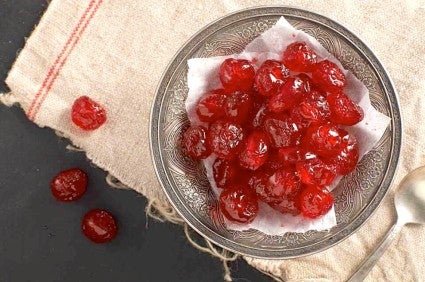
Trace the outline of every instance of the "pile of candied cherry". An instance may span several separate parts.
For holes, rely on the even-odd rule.
[[[345,75],[336,64],[328,60],[321,60],[312,48],[304,42],[296,42],[289,45],[283,53],[280,61],[267,59],[257,70],[249,60],[228,58],[221,65],[218,74],[223,88],[205,93],[196,105],[196,112],[200,123],[191,125],[183,134],[182,147],[187,156],[197,160],[206,158],[213,154],[217,157],[213,165],[213,177],[218,188],[222,189],[219,199],[220,210],[227,219],[241,223],[249,223],[255,218],[259,210],[258,201],[262,201],[283,214],[301,215],[313,219],[324,215],[331,209],[334,199],[328,189],[337,175],[345,175],[354,170],[359,158],[359,150],[356,138],[344,129],[361,121],[364,115],[362,109],[343,92],[346,82]]]

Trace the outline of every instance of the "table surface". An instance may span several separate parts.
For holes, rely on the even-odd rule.
[[[186,281],[223,281],[222,266],[220,261],[195,249],[187,242],[181,226],[157,222],[147,217],[144,211],[146,199],[132,191],[112,189],[105,183],[105,172],[89,163],[83,153],[70,152],[66,150],[67,141],[59,139],[52,130],[39,128],[27,120],[21,109],[17,107],[7,108],[0,105],[0,271],[0,281]],[[0,92],[8,92],[4,80],[19,50],[48,5],[48,0],[0,0]],[[119,220],[119,235],[112,243],[101,245],[96,245],[89,242],[80,232],[80,219],[85,212],[95,207],[109,209]],[[49,183],[58,171],[73,167],[80,167],[88,173],[90,182],[86,195],[77,203],[62,203],[55,201],[50,192]],[[230,265],[233,271],[232,276],[238,281],[270,281],[270,279],[247,265],[245,261],[240,259]]]

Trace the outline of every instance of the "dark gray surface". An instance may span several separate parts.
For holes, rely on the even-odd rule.
[[[208,255],[201,253],[188,244],[180,226],[148,220],[148,228],[144,208],[147,200],[133,192],[110,189],[104,181],[105,173],[88,162],[82,153],[68,152],[65,148],[67,142],[57,138],[51,130],[39,128],[27,120],[23,112],[17,107],[9,109],[0,105],[0,281],[167,281],[222,281],[222,263]],[[44,10],[47,8],[47,1],[37,0],[0,0],[0,92],[9,91],[3,82],[15,58],[17,51],[24,45],[24,37],[28,36]],[[80,232],[80,219],[87,210],[97,207],[108,209],[116,216],[119,222],[119,237],[109,244],[96,245],[89,242]],[[54,200],[50,193],[49,186],[50,180],[58,171],[73,167],[80,167],[88,173],[90,181],[89,188],[85,196],[78,203],[61,203]],[[232,264],[233,276],[238,281],[269,281],[270,279],[250,267],[242,259]]]

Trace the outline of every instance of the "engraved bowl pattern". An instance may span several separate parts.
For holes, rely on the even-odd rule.
[[[152,109],[150,135],[152,155],[158,177],[170,201],[183,218],[198,232],[220,246],[236,252],[256,257],[271,258],[288,258],[311,254],[325,249],[343,240],[359,228],[378,206],[390,186],[397,164],[401,143],[401,117],[396,92],[384,68],[369,48],[349,31],[334,21],[314,13],[290,7],[262,7],[241,11],[227,16],[207,26],[191,38],[176,55],[165,72],[158,87],[155,100]],[[322,231],[310,231],[303,233],[288,233],[282,236],[270,236],[256,230],[240,231],[227,230],[217,204],[217,199],[209,187],[205,171],[202,165],[184,156],[179,148],[182,132],[189,124],[185,111],[184,104],[188,91],[187,82],[187,60],[194,57],[207,57],[237,53],[243,50],[248,43],[275,23],[280,16],[284,16],[291,24],[313,36],[363,82],[369,89],[372,103],[377,109],[391,117],[391,124],[377,146],[363,158],[354,172],[344,178],[334,190],[337,219],[338,224],[330,230]]]

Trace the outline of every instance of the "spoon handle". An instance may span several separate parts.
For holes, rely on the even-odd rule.
[[[347,282],[360,282],[364,280],[372,268],[373,268],[377,261],[382,255],[394,239],[403,226],[404,225],[396,221],[391,228],[386,234],[379,244],[376,247],[371,255],[358,267],[356,271]]]

